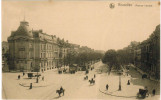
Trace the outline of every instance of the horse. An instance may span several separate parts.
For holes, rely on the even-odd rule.
[[[63,91],[59,90],[55,90],[57,91],[55,92],[59,94],[59,98],[61,95],[62,92],[64,97],[64,95],[65,89],[61,90]]]
[[[90,84],[95,84],[95,80],[89,80]]]

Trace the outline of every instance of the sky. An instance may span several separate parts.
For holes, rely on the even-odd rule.
[[[87,46],[93,49],[99,50],[103,50],[105,51],[109,49],[121,49],[129,45],[131,41],[136,41],[140,42],[148,38],[150,34],[154,31],[156,26],[160,24],[160,9],[157,1],[149,1],[145,2],[133,1],[129,2],[125,1],[120,2],[112,1],[17,1],[3,0],[2,3],[2,41],[7,41],[7,37],[11,36],[11,31],[16,31],[19,25],[20,25],[20,21],[24,20],[25,15],[25,20],[29,22],[30,28],[36,30],[42,29],[46,33],[51,35],[55,35],[58,37],[63,38],[71,43],[78,44],[82,46]],[[132,4],[132,6],[119,6],[118,3],[125,5]],[[112,2],[115,6],[114,8],[110,8],[109,6]],[[151,5],[153,7],[145,7],[145,5]],[[143,7],[137,6],[135,5],[144,5]]]

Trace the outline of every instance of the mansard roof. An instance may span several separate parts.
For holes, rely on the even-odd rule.
[[[25,21],[21,21],[20,24],[20,25],[17,30],[11,33],[11,37],[20,36],[34,37],[33,36],[32,31],[29,27],[29,23]]]

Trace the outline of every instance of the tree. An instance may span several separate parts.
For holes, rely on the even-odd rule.
[[[118,67],[118,63],[117,52],[115,50],[111,49],[112,50],[108,50],[105,54],[102,60],[103,63],[108,65],[109,67],[109,75],[111,70],[111,69],[113,66]]]
[[[76,65],[76,59],[77,53],[73,51],[74,52],[68,52],[64,59],[64,63],[67,65],[70,65],[75,63]]]
[[[117,72],[120,68],[120,65],[119,60],[120,62],[119,58],[120,59],[118,56],[117,52],[115,50],[111,49],[112,50],[108,50],[105,54],[102,60],[103,63],[108,64],[109,68],[109,73],[108,73],[109,75],[113,66],[117,69]],[[119,90],[121,90],[121,73],[119,76]]]

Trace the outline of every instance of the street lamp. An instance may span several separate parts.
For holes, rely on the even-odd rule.
[[[39,78],[38,73],[40,67],[38,68],[37,66],[36,71],[37,69],[37,74],[36,83],[38,83],[38,76]]]

